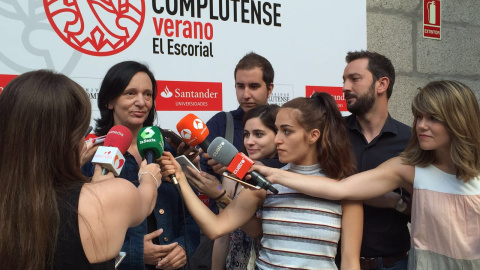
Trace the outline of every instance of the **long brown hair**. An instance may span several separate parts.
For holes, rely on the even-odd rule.
[[[424,150],[420,148],[416,128],[419,113],[427,113],[433,116],[445,126],[452,140],[451,145],[451,157],[457,169],[456,177],[466,182],[480,175],[480,112],[479,105],[474,94],[470,88],[464,84],[456,81],[451,81],[443,80],[441,81],[433,81],[429,83],[419,91],[412,101],[412,112],[414,116],[414,120],[411,140],[405,151],[401,155],[405,163],[414,166],[426,167],[436,160],[434,150]]]
[[[318,129],[321,133],[320,137],[317,141],[318,154],[317,159],[321,166],[326,176],[337,179],[341,179],[350,176],[356,172],[356,164],[353,152],[350,146],[350,142],[344,120],[333,97],[329,94],[324,92],[316,92],[309,98],[299,97],[285,103],[281,108],[290,108],[298,110],[300,112],[298,121],[303,128],[308,132],[314,129]]]
[[[65,203],[58,200],[58,194],[63,191],[83,184],[88,180],[81,175],[79,155],[80,141],[84,135],[89,124],[91,109],[90,101],[84,89],[64,75],[45,70],[39,70],[26,73],[17,77],[8,84],[0,95],[0,187],[0,253],[2,257],[1,266],[5,269],[51,269],[59,227],[59,216],[58,205]]]

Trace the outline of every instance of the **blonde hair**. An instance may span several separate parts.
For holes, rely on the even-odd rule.
[[[456,81],[441,80],[428,83],[425,87],[421,88],[419,93],[415,96],[412,102],[412,112],[414,116],[414,120],[411,140],[405,151],[401,155],[405,163],[424,167],[430,164],[435,160],[434,150],[423,150],[420,148],[416,130],[417,117],[421,112],[426,113],[431,115],[444,124],[452,140],[451,145],[451,157],[457,169],[456,176],[465,182],[480,175],[480,111],[478,103],[475,96],[470,88],[464,84]]]

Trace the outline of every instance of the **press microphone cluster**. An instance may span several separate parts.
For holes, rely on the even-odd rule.
[[[99,147],[98,148],[92,160],[92,163],[101,165],[102,169],[102,174],[104,175],[111,171],[116,177],[120,174],[122,169],[125,162],[124,155],[130,146],[132,139],[132,135],[131,131],[127,128],[120,125],[116,125],[111,128],[105,137],[104,141],[104,145]]]
[[[262,175],[256,171],[248,172],[254,163],[255,162],[243,153],[237,151],[237,149],[229,142],[225,139],[220,137],[216,137],[211,143],[208,149],[207,148],[207,153],[216,161],[224,166],[226,166],[228,171],[240,179],[243,179],[247,174],[251,176],[251,180],[245,181],[250,184],[256,185],[275,194],[278,194],[278,190],[272,186],[272,184]]]
[[[256,171],[248,172],[254,163],[255,162],[243,153],[239,153],[237,149],[229,142],[225,138],[217,137],[211,143],[206,139],[209,133],[208,129],[205,123],[193,114],[189,114],[181,119],[177,125],[177,129],[181,136],[187,144],[193,147],[198,145],[216,161],[224,166],[226,166],[228,171],[235,175],[238,179],[243,179],[248,173],[252,178],[246,182],[260,187],[266,190],[269,190],[275,194],[278,194],[278,190],[274,188],[270,182],[266,178]]]

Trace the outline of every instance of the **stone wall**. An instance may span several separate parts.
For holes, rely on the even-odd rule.
[[[423,0],[367,0],[367,48],[385,55],[391,59],[396,70],[396,80],[389,107],[392,116],[402,122],[411,126],[413,121],[410,104],[412,98],[416,93],[418,88],[423,86],[429,81],[442,79],[455,80],[465,83],[475,92],[478,101],[480,98],[480,0],[441,0],[441,40],[425,39],[422,34],[423,24]]]

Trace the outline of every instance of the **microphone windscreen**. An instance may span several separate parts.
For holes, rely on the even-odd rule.
[[[154,158],[157,159],[161,157],[163,153],[164,149],[164,144],[163,137],[159,128],[155,126],[151,126],[147,127],[143,127],[140,131],[137,137],[137,144],[138,150],[141,156],[144,157],[147,150],[151,150],[154,154]]]
[[[203,142],[204,142],[209,134],[209,131],[205,123],[199,118],[195,115],[190,113],[184,117],[177,123],[176,128],[180,135],[188,145],[194,147]]]
[[[210,144],[207,150],[207,152],[211,158],[212,158],[216,161],[224,166],[228,166],[238,152],[238,150],[229,142],[225,139],[221,137],[216,137]]]
[[[124,154],[126,153],[132,141],[132,137],[133,137],[131,132],[127,127],[120,125],[116,125],[111,128],[105,137],[104,146],[109,147],[114,147],[118,148],[121,153]]]

